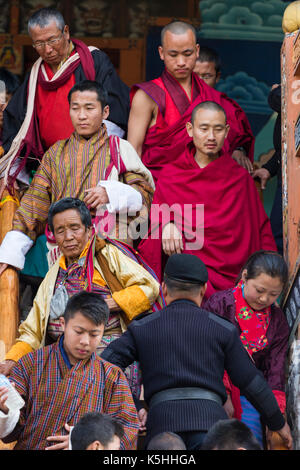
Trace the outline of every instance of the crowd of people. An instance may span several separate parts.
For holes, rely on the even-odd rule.
[[[292,438],[286,415],[285,376],[289,329],[278,300],[288,280],[287,267],[255,183],[256,176],[264,183],[272,174],[253,169],[254,139],[246,114],[238,104],[215,88],[221,74],[220,60],[215,51],[199,46],[194,26],[177,20],[163,27],[158,52],[165,67],[161,77],[128,88],[120,79],[106,53],[73,38],[60,12],[45,7],[32,15],[27,30],[39,57],[21,84],[9,89],[9,77],[0,74],[7,91],[2,110],[0,159],[1,195],[5,189],[17,189],[22,195],[11,226],[0,245],[0,277],[6,269],[17,269],[21,276],[29,251],[39,260],[47,253],[48,273],[42,278],[28,314],[20,323],[18,335],[0,364],[0,373],[8,378],[21,397],[19,406],[9,405],[9,388],[0,385],[0,438],[5,443],[14,443],[14,449],[35,450],[225,450],[272,450],[275,435],[286,449],[293,449]]]

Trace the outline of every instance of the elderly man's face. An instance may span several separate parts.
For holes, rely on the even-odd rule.
[[[104,119],[108,118],[109,112],[109,107],[105,106],[102,110],[102,106],[95,91],[77,91],[72,93],[70,103],[70,115],[74,128],[78,134],[86,138],[90,137],[94,134],[99,131],[101,125]]]
[[[215,88],[220,78],[220,71],[217,75],[216,71],[215,64],[214,62],[206,62],[208,61],[203,62],[197,61],[194,70],[195,73],[210,86],[213,88]]]
[[[52,20],[49,24],[42,28],[38,26],[30,29],[30,35],[32,39],[33,45],[40,56],[51,68],[56,69],[60,62],[66,58],[68,53],[69,47],[69,41],[70,37],[69,30],[67,24],[62,31],[58,28],[56,22]]]
[[[55,239],[59,247],[66,259],[68,266],[77,260],[78,260],[90,237],[91,232],[91,228],[86,228],[81,219],[79,212],[75,209],[69,209],[57,214],[53,218],[53,226]]]

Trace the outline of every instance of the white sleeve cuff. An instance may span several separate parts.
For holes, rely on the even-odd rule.
[[[117,125],[111,121],[107,120],[102,121],[105,123],[107,129],[108,135],[108,136],[112,135],[116,135],[120,137],[120,138],[124,137],[125,133],[125,131]]]
[[[101,180],[98,184],[98,186],[103,186],[106,190],[109,201],[106,205],[107,209],[109,213],[122,213],[120,212],[136,213],[142,209],[142,195],[135,189],[129,185],[113,180]]]
[[[17,424],[19,420],[20,414],[20,410],[18,409],[16,410],[9,410],[8,414],[7,415],[0,411],[0,439],[4,438],[10,434],[13,431]]]
[[[25,262],[25,256],[33,244],[33,241],[26,235],[22,232],[15,230],[7,232],[4,238],[0,247],[0,263],[5,263],[19,269],[23,269]]]

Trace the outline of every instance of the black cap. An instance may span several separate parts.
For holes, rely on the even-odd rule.
[[[165,271],[166,276],[171,279],[179,281],[184,282],[199,284],[205,284],[208,280],[208,275],[207,270],[205,265],[200,258],[194,255],[182,253],[183,254],[174,254],[170,256],[166,264]]]

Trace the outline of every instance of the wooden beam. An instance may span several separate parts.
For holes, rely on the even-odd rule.
[[[19,285],[18,272],[13,268],[7,268],[0,277],[0,340],[5,344],[5,352],[7,352],[14,343],[16,338],[19,321]],[[6,189],[2,196],[0,212],[0,244],[7,232],[12,228],[13,217],[18,206],[19,197],[17,192],[13,193],[13,198]]]

